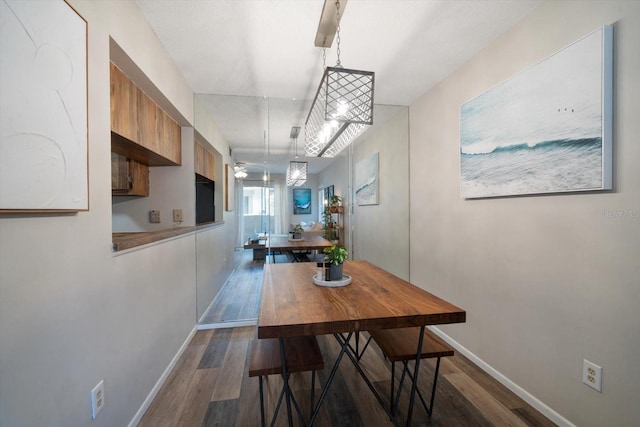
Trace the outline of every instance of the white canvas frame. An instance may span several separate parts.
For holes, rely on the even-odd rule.
[[[87,23],[72,7],[62,0],[35,2],[2,0],[0,6],[3,23],[0,36],[0,55],[2,59],[0,66],[0,148],[0,212],[75,212],[89,209],[87,79]]]

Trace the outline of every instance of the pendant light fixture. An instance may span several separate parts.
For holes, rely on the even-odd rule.
[[[336,22],[337,60],[335,67],[324,67],[324,72],[305,124],[305,152],[306,156],[329,157],[334,157],[363,132],[368,126],[373,124],[374,72],[342,68],[340,57],[340,21],[341,15],[340,0],[326,0],[324,9],[329,10],[328,3],[335,3],[336,15]],[[323,61],[327,57],[323,51]]]
[[[286,174],[286,180],[287,186],[301,186],[306,182],[307,176],[308,162],[298,161],[297,146],[297,139],[299,134],[300,128],[299,126],[294,126],[291,130],[290,136],[294,141],[295,157],[296,161],[290,161]]]

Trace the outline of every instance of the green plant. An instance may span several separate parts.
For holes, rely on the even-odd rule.
[[[324,249],[323,252],[325,255],[325,260],[333,264],[338,265],[344,263],[348,256],[348,251],[344,246],[338,245],[333,245]]]
[[[341,197],[337,195],[332,195],[329,199],[328,203],[325,207],[323,211],[323,217],[322,221],[325,229],[324,238],[331,241],[338,240],[337,225],[333,219],[332,212],[332,208],[339,206],[342,201]]]
[[[304,231],[301,225],[299,224],[295,225],[295,226],[293,230],[294,233],[300,233]]]

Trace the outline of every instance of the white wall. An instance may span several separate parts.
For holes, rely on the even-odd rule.
[[[89,163],[90,211],[76,214],[2,215],[0,221],[0,426],[125,426],[131,421],[164,371],[194,328],[196,317],[196,238],[194,234],[114,257],[111,252],[110,113],[109,85],[110,35],[153,83],[157,90],[172,106],[172,113],[185,127],[193,122],[193,93],[165,52],[133,1],[69,1],[88,22]],[[90,415],[90,391],[102,378],[105,382],[106,406],[94,422]]]
[[[216,156],[216,161],[214,169],[215,181],[215,192],[216,220],[222,220],[225,225],[198,232],[196,238],[197,317],[198,321],[205,314],[207,309],[233,270],[235,241],[237,233],[237,211],[226,211],[224,192],[226,191],[224,167],[228,164],[233,165],[234,161],[229,155],[229,145],[222,135],[218,127],[201,103],[194,97],[195,128],[202,139],[212,147],[221,156]]]
[[[640,1],[551,1],[544,4],[410,107],[411,221],[411,281],[467,310],[467,324],[440,328],[502,374],[574,424],[582,426],[636,426],[640,415],[640,370],[637,365],[640,355],[640,147],[637,140],[640,133],[640,48]],[[553,195],[462,201],[459,195],[459,111],[460,105],[605,24],[614,24],[614,191],[591,194]],[[583,357],[604,367],[602,394],[582,384],[581,370]]]
[[[393,116],[358,139],[355,143],[353,154],[353,172],[355,180],[355,167],[357,163],[374,153],[379,152],[379,205],[359,206],[353,201],[353,258],[366,260],[406,280],[409,278],[409,127],[407,108],[391,107],[394,112]]]

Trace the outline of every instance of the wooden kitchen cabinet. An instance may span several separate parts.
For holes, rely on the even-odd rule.
[[[136,141],[138,131],[137,116],[138,88],[113,63],[110,63],[110,69],[111,81],[110,85],[111,97],[111,130],[119,135],[132,141]]]
[[[112,152],[111,157],[112,185],[112,195],[149,196],[149,167],[134,160]]]
[[[157,119],[156,130],[158,137],[156,140],[162,142],[158,148],[158,152],[168,159],[179,165],[181,164],[181,128],[171,117],[158,107],[157,112]]]
[[[149,166],[176,166],[181,164],[181,127],[146,94],[139,88],[117,67],[112,62],[110,66],[111,78],[111,117],[112,147],[111,151]]]
[[[214,174],[215,170],[214,166],[215,160],[214,154],[209,151],[205,147],[202,143],[196,141],[195,146],[195,172],[198,174],[210,179],[210,180],[215,181],[215,176]]]
[[[161,154],[161,136],[156,133],[157,129],[158,113],[159,108],[142,90],[137,92],[137,101],[138,107],[137,116],[138,130],[136,142],[146,148],[156,153]]]

